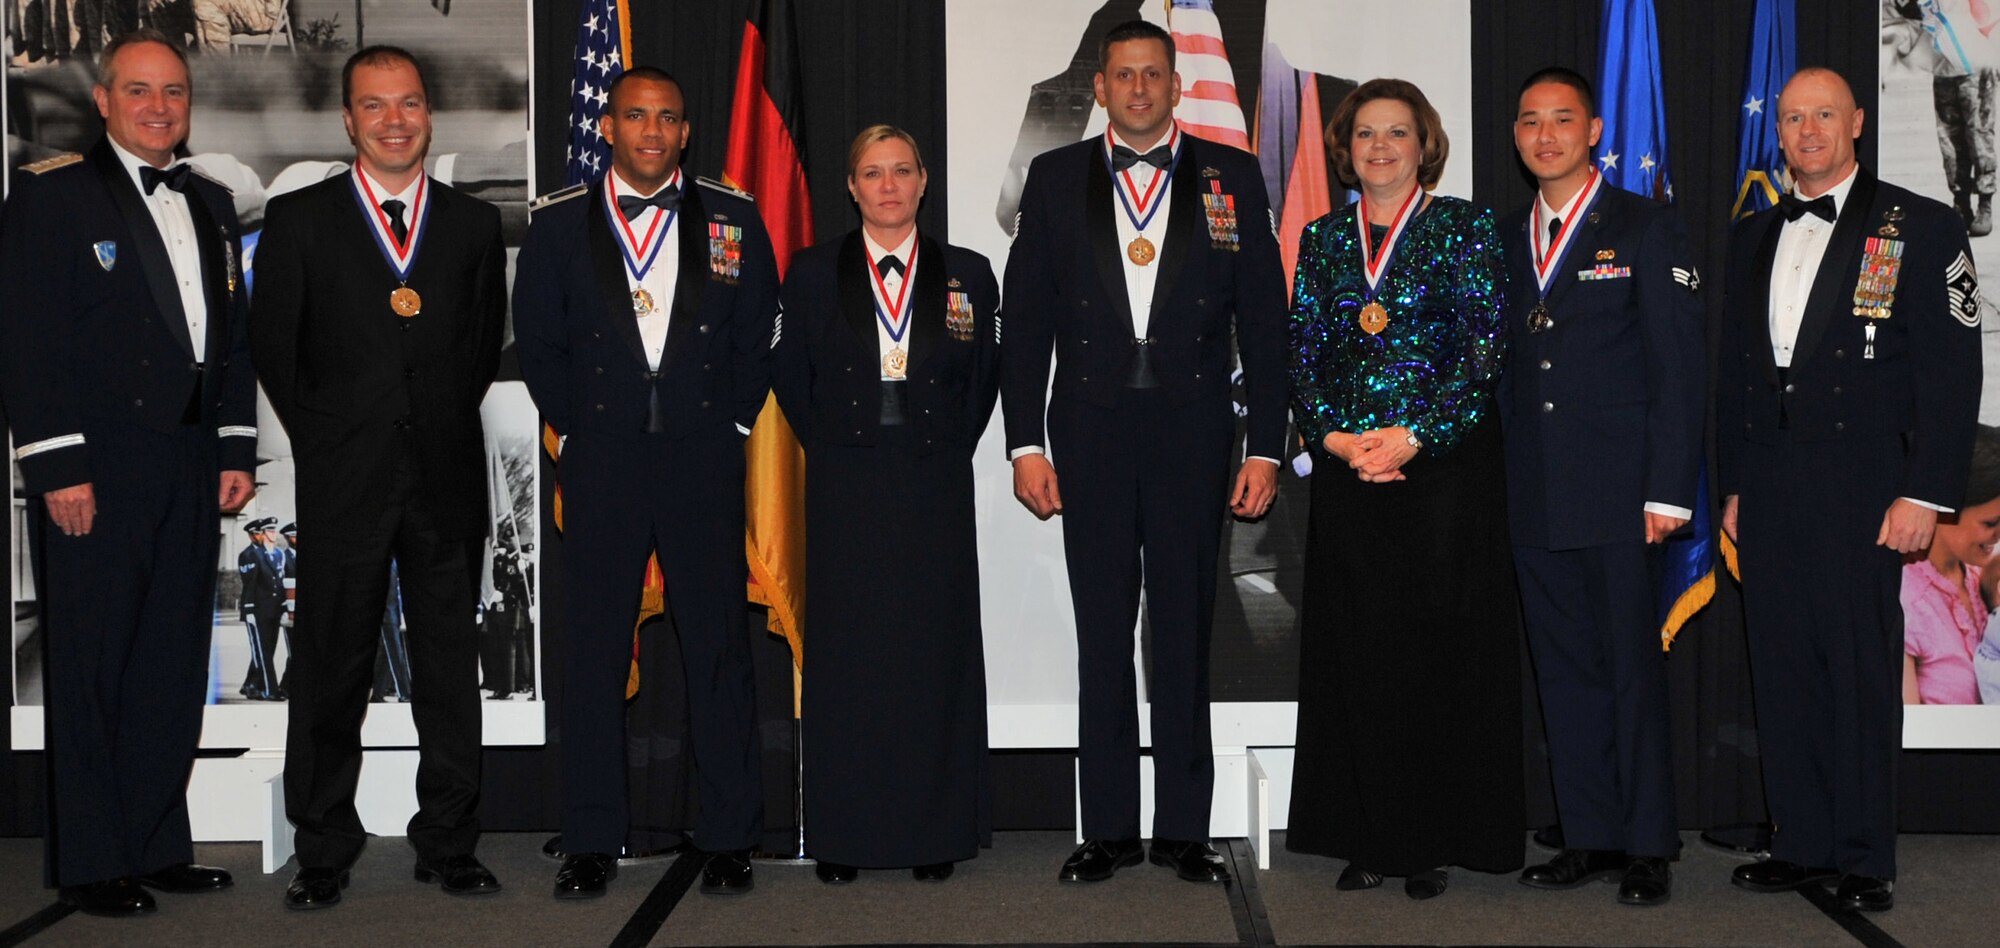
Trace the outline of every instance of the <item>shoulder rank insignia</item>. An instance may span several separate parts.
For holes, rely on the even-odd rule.
[[[755,197],[751,194],[716,180],[705,177],[696,177],[697,184],[718,191],[735,196],[747,201],[755,201]]]
[[[43,159],[21,166],[22,171],[38,175],[77,163],[83,160],[83,154],[71,152]]]
[[[1946,270],[1947,293],[1950,313],[1963,325],[1976,328],[1981,324],[1981,297],[1973,261],[1963,250]]]
[[[528,206],[531,213],[546,207],[586,193],[589,187],[589,183],[579,183],[535,198]]]
[[[1674,280],[1691,292],[1698,292],[1701,284],[1701,280],[1698,271],[1692,267],[1685,268],[1679,267],[1672,267],[1671,272]]]

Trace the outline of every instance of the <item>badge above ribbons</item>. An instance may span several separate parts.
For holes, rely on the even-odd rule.
[[[102,269],[107,272],[111,271],[115,265],[117,254],[117,246],[115,241],[106,241],[94,242],[93,248],[97,261]]]

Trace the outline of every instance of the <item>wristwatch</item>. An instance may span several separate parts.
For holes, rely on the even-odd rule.
[[[1407,437],[1407,443],[1414,448],[1422,449],[1425,443],[1412,432]]]

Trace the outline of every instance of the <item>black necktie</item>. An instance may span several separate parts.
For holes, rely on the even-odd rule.
[[[1559,218],[1551,218],[1548,224],[1548,248],[1552,249],[1559,239],[1562,232],[1562,220]]]
[[[185,193],[188,185],[190,166],[184,162],[165,169],[160,169],[147,165],[142,165],[139,169],[140,180],[145,194],[150,197],[161,183],[173,190]]]
[[[899,276],[905,274],[905,265],[894,254],[883,256],[876,264],[876,270],[883,280],[887,280],[892,272]]]
[[[401,244],[407,242],[409,233],[408,227],[403,218],[404,202],[394,199],[382,201],[381,208],[390,220],[390,229],[397,243]]]
[[[1780,195],[1780,209],[1788,222],[1796,222],[1809,212],[1831,223],[1837,217],[1833,197],[1830,193],[1811,200],[1803,200],[1790,193]]]
[[[679,206],[681,193],[678,186],[667,186],[651,197],[625,196],[618,197],[617,202],[620,213],[629,221],[640,215],[647,207],[654,207],[664,213],[675,211]]]
[[[1153,166],[1157,169],[1167,169],[1173,162],[1171,150],[1163,145],[1141,154],[1130,148],[1122,145],[1113,145],[1112,164],[1114,172],[1123,172],[1141,161]]]

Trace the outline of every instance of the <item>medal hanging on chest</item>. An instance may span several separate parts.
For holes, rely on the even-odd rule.
[[[1389,310],[1376,298],[1380,283],[1401,237],[1424,202],[1424,190],[1417,186],[1394,214],[1379,247],[1373,245],[1367,199],[1362,197],[1356,216],[1364,273],[1369,296],[1357,317],[1359,327],[1370,336],[1379,335],[1389,324]]]
[[[912,321],[909,314],[910,290],[914,283],[917,264],[917,247],[914,241],[896,295],[891,298],[876,261],[869,261],[869,271],[876,315],[889,336],[891,349],[881,357],[881,376],[891,380],[902,380],[906,378],[909,354],[902,344]]]
[[[1158,256],[1157,246],[1143,233],[1166,203],[1171,180],[1180,158],[1179,133],[1176,127],[1170,134],[1167,146],[1173,151],[1173,160],[1166,169],[1156,169],[1143,194],[1134,182],[1129,168],[1121,171],[1110,168],[1110,154],[1106,154],[1107,169],[1112,171],[1113,187],[1126,218],[1137,233],[1126,247],[1127,258],[1136,266],[1149,266]],[[1111,133],[1107,130],[1107,141]]]
[[[1562,218],[1555,234],[1549,236],[1542,212],[1542,201],[1538,198],[1530,218],[1529,235],[1539,296],[1527,316],[1527,328],[1534,333],[1541,333],[1556,325],[1547,300],[1549,289],[1580,229],[1575,226],[1578,218],[1587,214],[1597,194],[1600,177],[1593,168],[1590,176],[1567,216]],[[1543,241],[1545,234],[1549,238],[1546,247]]]
[[[405,236],[400,241],[394,233],[389,215],[381,206],[386,198],[377,194],[365,175],[357,168],[351,172],[350,179],[357,200],[370,224],[370,231],[399,285],[388,297],[389,308],[398,316],[407,319],[421,314],[423,300],[418,291],[408,285],[409,275],[426,228],[430,207],[427,176],[420,176],[408,213]]]
[[[613,231],[632,284],[631,299],[635,317],[642,319],[660,313],[660,307],[644,281],[670,237],[679,209],[665,210],[656,209],[643,235],[635,231],[618,206],[616,177],[606,175],[604,193],[607,213],[615,224]],[[679,189],[681,178],[678,170],[662,188]]]

